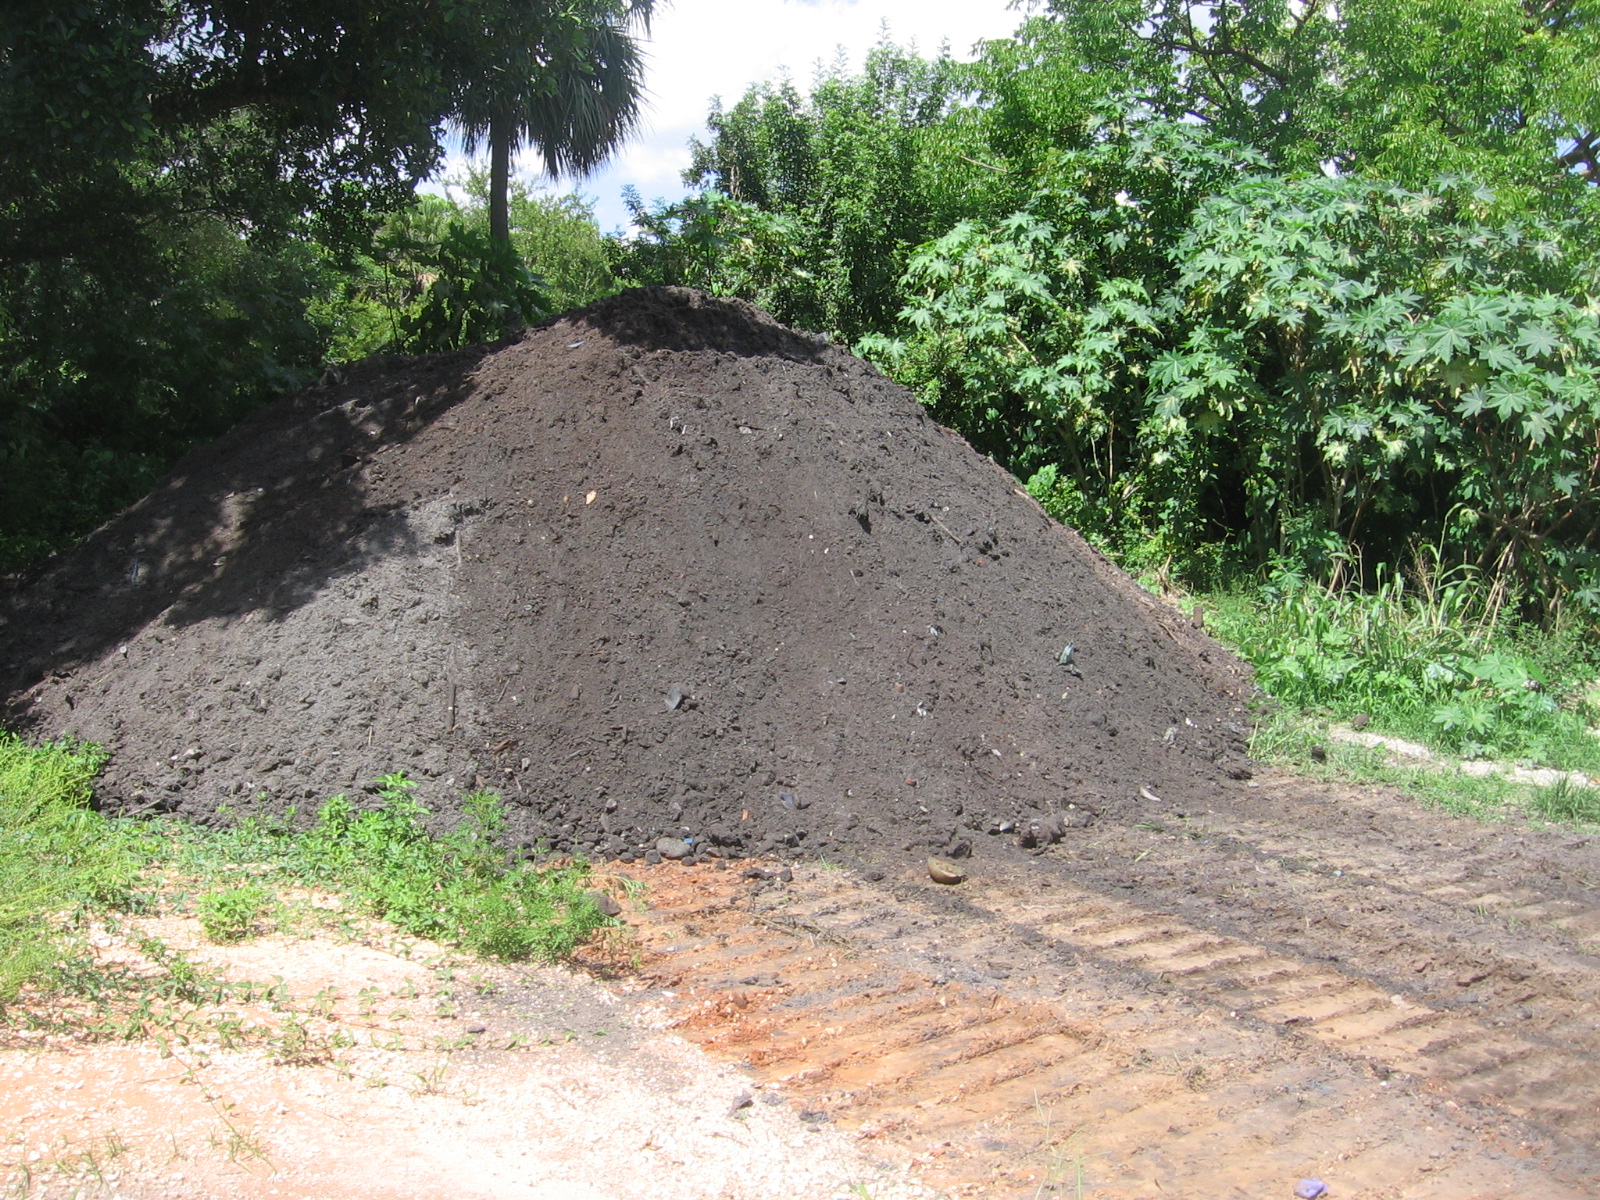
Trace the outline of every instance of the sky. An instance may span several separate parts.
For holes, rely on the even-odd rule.
[[[1008,7],[1009,0],[667,0],[659,2],[647,44],[647,107],[639,132],[606,166],[582,181],[565,180],[546,188],[537,154],[522,155],[518,172],[539,190],[578,191],[594,203],[600,229],[608,232],[628,225],[620,191],[631,182],[646,200],[679,198],[686,192],[678,176],[689,163],[689,138],[701,134],[712,97],[719,95],[730,108],[752,83],[790,78],[805,91],[819,64],[831,64],[842,46],[851,69],[859,69],[868,50],[879,41],[885,24],[891,40],[931,55],[946,41],[955,57],[968,59],[977,40],[1010,36],[1025,15]]]

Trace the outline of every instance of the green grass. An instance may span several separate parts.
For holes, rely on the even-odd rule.
[[[414,799],[415,785],[401,773],[380,778],[376,804],[360,810],[342,794],[327,801],[310,824],[302,827],[293,812],[281,821],[251,819],[221,830],[183,830],[168,847],[169,860],[178,874],[213,889],[208,897],[266,885],[312,887],[348,896],[356,910],[388,922],[415,936],[460,945],[475,954],[498,959],[556,961],[566,957],[598,930],[614,925],[584,896],[590,868],[582,861],[536,868],[501,849],[496,840],[503,830],[502,800],[493,793],[477,792],[464,797],[461,821],[440,837],[428,832],[428,811]],[[237,879],[242,870],[251,873],[251,884],[242,887]]]
[[[1538,790],[1529,803],[1529,812],[1551,822],[1578,825],[1600,825],[1600,788],[1587,788],[1574,785],[1571,781],[1562,780],[1550,786]]]
[[[1448,761],[1431,765],[1391,762],[1383,749],[1328,741],[1324,725],[1297,713],[1281,713],[1259,725],[1252,739],[1251,755],[1259,760],[1285,765],[1304,775],[1333,782],[1396,787],[1432,807],[1475,820],[1501,820],[1528,807],[1534,788],[1497,775],[1475,776],[1450,769]],[[1312,747],[1320,747],[1321,756],[1313,756]]]
[[[90,808],[92,781],[102,759],[95,749],[62,743],[35,747],[0,733],[0,1021],[21,996],[68,995],[95,1006],[119,1005],[130,1014],[120,1027],[128,1032],[144,1027],[140,1014],[157,1001],[200,1003],[224,986],[155,938],[135,939],[153,973],[100,966],[81,935],[93,923],[116,928],[121,915],[136,911],[193,913],[213,942],[239,941],[254,935],[284,910],[281,892],[310,888],[346,897],[345,909],[379,918],[405,932],[495,959],[558,961],[616,921],[602,914],[585,892],[590,870],[582,860],[538,869],[498,848],[503,825],[501,799],[489,792],[469,795],[457,827],[441,836],[430,833],[411,781],[399,773],[381,779],[376,803],[359,809],[342,795],[328,801],[309,824],[252,820],[221,828],[107,818]]]
[[[1397,788],[1427,805],[1457,816],[1483,821],[1514,819],[1584,826],[1600,825],[1600,788],[1586,788],[1563,781],[1543,787],[1497,775],[1470,775],[1455,769],[1447,758],[1431,764],[1392,762],[1384,750],[1327,740],[1325,724],[1293,712],[1280,712],[1257,726],[1251,745],[1252,757],[1280,764],[1312,778],[1362,785],[1382,785]]]
[[[26,987],[50,976],[84,913],[96,907],[124,907],[129,903],[142,866],[135,840],[112,827],[88,807],[92,781],[102,761],[95,749],[59,742],[36,748],[0,731],[0,1013]]]
[[[1347,723],[1364,714],[1373,732],[1400,736],[1464,758],[1490,758],[1600,774],[1600,740],[1590,730],[1597,718],[1594,690],[1600,659],[1589,630],[1542,631],[1516,621],[1510,600],[1468,569],[1439,570],[1424,557],[1408,575],[1381,571],[1376,586],[1364,590],[1345,582],[1323,587],[1282,571],[1264,586],[1205,596],[1208,627],[1255,667],[1257,685],[1285,706]]]

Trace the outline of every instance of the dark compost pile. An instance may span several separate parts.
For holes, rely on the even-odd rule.
[[[95,740],[112,753],[100,790],[107,807],[195,816],[310,808],[398,769],[420,781],[419,798],[444,812],[478,786],[504,795],[515,840],[604,855],[643,853],[662,835],[688,836],[701,854],[732,856],[773,849],[844,856],[886,849],[934,849],[1051,837],[1094,818],[1129,818],[1152,802],[1196,804],[1240,772],[1245,672],[1229,654],[1136,586],[871,366],[744,305],[672,288],[618,295],[486,352],[371,363],[271,408],[190,457],[150,496],[0,599],[0,677],[14,729]]]

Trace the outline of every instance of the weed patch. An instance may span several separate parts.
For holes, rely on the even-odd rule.
[[[285,872],[303,882],[349,893],[371,914],[422,938],[459,944],[474,954],[511,961],[527,960],[556,961],[566,957],[593,934],[613,924],[583,891],[590,871],[583,861],[536,868],[501,849],[495,840],[503,828],[502,801],[494,793],[478,792],[464,798],[464,816],[455,829],[441,837],[431,836],[424,825],[429,812],[413,798],[414,784],[401,773],[379,779],[378,807],[359,812],[343,795],[326,802],[307,831],[257,826],[244,831]]]
[[[1600,773],[1600,743],[1587,728],[1596,718],[1595,705],[1583,686],[1594,676],[1593,651],[1576,638],[1529,629],[1510,616],[1508,599],[1468,568],[1443,569],[1425,554],[1409,575],[1384,571],[1373,588],[1362,589],[1348,582],[1323,587],[1282,568],[1261,589],[1207,597],[1209,627],[1255,667],[1258,686],[1284,704],[1414,740],[1462,757],[1504,759]]]
[[[277,903],[277,890],[315,888],[344,897],[337,912],[349,907],[390,923],[409,935],[456,944],[477,955],[505,960],[559,961],[614,925],[584,890],[590,870],[582,860],[540,869],[501,849],[496,840],[504,825],[500,798],[488,792],[467,797],[462,822],[443,836],[434,836],[404,774],[383,777],[375,806],[361,812],[342,795],[327,801],[309,827],[246,821],[226,830],[105,818],[88,805],[99,752],[63,742],[37,747],[0,733],[0,1019],[84,1037],[138,1037],[162,1029],[186,1035],[204,1007],[221,1003],[242,987],[282,1012],[290,1002],[267,985],[227,983],[158,938],[143,935],[122,919],[127,912],[191,911],[213,943],[237,942],[260,932]],[[289,1061],[319,1060],[338,1048],[321,1045],[303,1020],[292,1014],[277,1035],[279,1056]],[[208,1026],[204,1032],[235,1042],[240,1030]],[[118,944],[120,954],[106,959],[96,946]]]
[[[89,808],[91,782],[103,759],[95,749],[62,741],[35,748],[9,734],[0,732],[0,1014],[25,986],[46,982],[57,970],[68,937],[90,907],[124,906],[130,901],[142,864],[135,841]]]
[[[232,943],[244,940],[257,932],[259,920],[270,907],[273,897],[269,890],[255,885],[215,890],[202,896],[196,906],[197,916],[206,935],[211,941],[219,943]]]

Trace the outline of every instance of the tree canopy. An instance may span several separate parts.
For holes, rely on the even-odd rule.
[[[497,247],[473,214],[453,213],[415,239],[426,223],[393,222],[416,202],[416,183],[438,167],[451,122],[471,122],[488,95],[513,97],[534,140],[559,165],[589,165],[613,146],[633,113],[617,83],[638,84],[627,23],[648,13],[649,0],[459,0],[422,4],[350,0],[13,0],[0,7],[0,568],[28,561],[140,495],[189,443],[219,433],[255,403],[308,382],[339,349],[428,348],[501,335],[511,324],[544,314],[550,296],[510,244]]]
[[[551,176],[589,171],[606,158],[636,125],[643,86],[643,57],[633,37],[634,28],[647,27],[656,0],[586,0],[559,8],[520,6],[513,11],[521,25],[503,30],[495,41],[500,57],[470,81],[455,113],[469,151],[486,144],[491,152],[488,199],[491,236],[510,241],[508,194],[511,156],[525,144],[538,150]]]
[[[880,47],[861,72],[825,71],[810,89],[754,87],[730,110],[714,110],[688,178],[703,190],[680,205],[638,210],[643,230],[621,265],[634,279],[679,278],[753,298],[785,319],[843,338],[917,391],[938,416],[1027,480],[1042,502],[1114,552],[1199,579],[1264,568],[1323,576],[1376,571],[1420,553],[1483,570],[1546,617],[1564,608],[1600,612],[1600,256],[1593,247],[1600,96],[1593,65],[1599,7],[1591,0],[1049,0],[1011,38],[988,43],[971,65]]]

